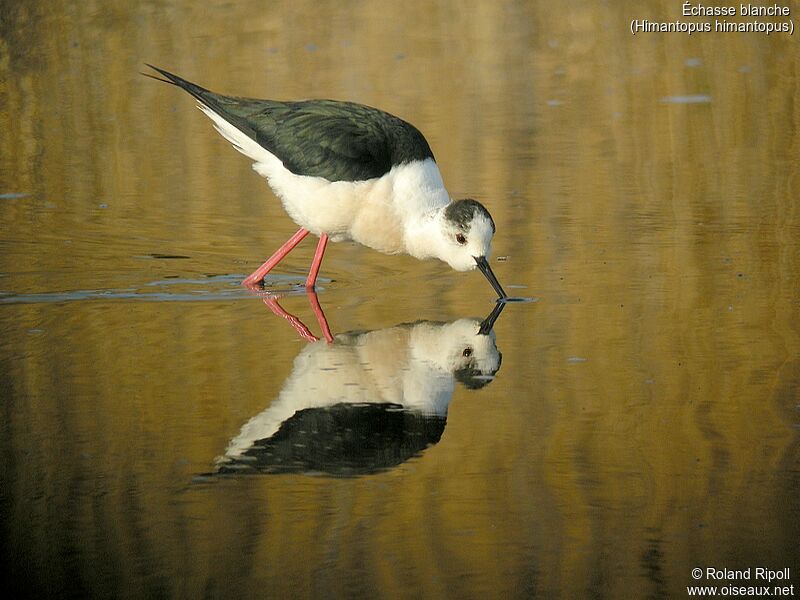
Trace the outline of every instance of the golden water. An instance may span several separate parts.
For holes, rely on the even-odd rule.
[[[266,2],[18,2],[0,1],[0,488],[4,562],[12,567],[12,589],[45,597],[396,597],[684,598],[692,567],[791,569],[794,586],[800,585],[800,209],[800,61],[795,34],[629,34],[630,19],[678,20],[681,2],[402,3]],[[538,300],[508,306],[494,328],[504,361],[495,381],[476,392],[457,385],[441,440],[413,459],[383,473],[353,478],[279,475],[202,480],[242,425],[276,398],[306,342],[235,283],[295,230],[264,183],[179,91],[140,76],[144,61],[159,65],[222,93],[279,98],[330,97],[376,105],[418,124],[431,144],[451,194],[483,200],[497,222],[494,271],[510,293]],[[481,276],[338,243],[329,247],[320,299],[334,332],[378,330],[409,322],[485,316],[492,307],[492,290]],[[301,282],[314,246],[308,241],[277,270]],[[313,326],[313,316],[303,295],[286,298],[282,305]]]

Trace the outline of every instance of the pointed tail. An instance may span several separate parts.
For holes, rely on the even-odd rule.
[[[141,74],[159,81],[172,84],[185,90],[197,99],[205,104],[209,103],[209,95],[213,93],[206,89],[165,70],[145,62],[145,65],[162,75],[164,79],[148,73]]]
[[[236,105],[236,99],[227,97],[213,92],[165,70],[148,63],[144,63],[150,68],[162,75],[163,79],[154,75],[146,73],[142,74],[153,79],[174,85],[184,90],[190,94],[200,103],[201,107],[217,124],[217,129],[242,152],[251,157],[251,153],[245,152],[238,147],[242,145],[231,139],[232,134],[222,132],[226,128],[216,120],[212,114],[228,122],[252,140],[257,140],[257,133],[247,119],[226,109],[226,105]]]

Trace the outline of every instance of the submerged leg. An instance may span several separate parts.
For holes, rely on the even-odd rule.
[[[323,257],[328,240],[327,234],[323,233],[320,237],[308,276],[306,283],[306,289],[314,289],[316,279],[320,268]]]
[[[261,282],[266,274],[275,266],[308,235],[309,231],[301,228],[286,242],[266,261],[257,269],[242,281],[242,285],[252,287]]]

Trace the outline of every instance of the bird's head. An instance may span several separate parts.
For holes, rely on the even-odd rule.
[[[457,271],[465,271],[479,268],[501,298],[507,297],[493,273],[488,262],[491,250],[491,244],[495,231],[495,225],[489,212],[481,203],[472,199],[452,200],[443,210],[440,219],[440,229],[441,237],[438,257]]]

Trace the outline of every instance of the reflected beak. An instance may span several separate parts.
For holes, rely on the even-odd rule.
[[[486,257],[483,256],[479,257],[473,257],[476,262],[479,269],[489,281],[494,289],[497,293],[500,299],[503,299],[507,297],[502,287],[495,276],[488,263]]]
[[[480,325],[478,334],[483,335],[488,335],[491,331],[496,321],[505,307],[506,303],[498,301],[490,314]]]

